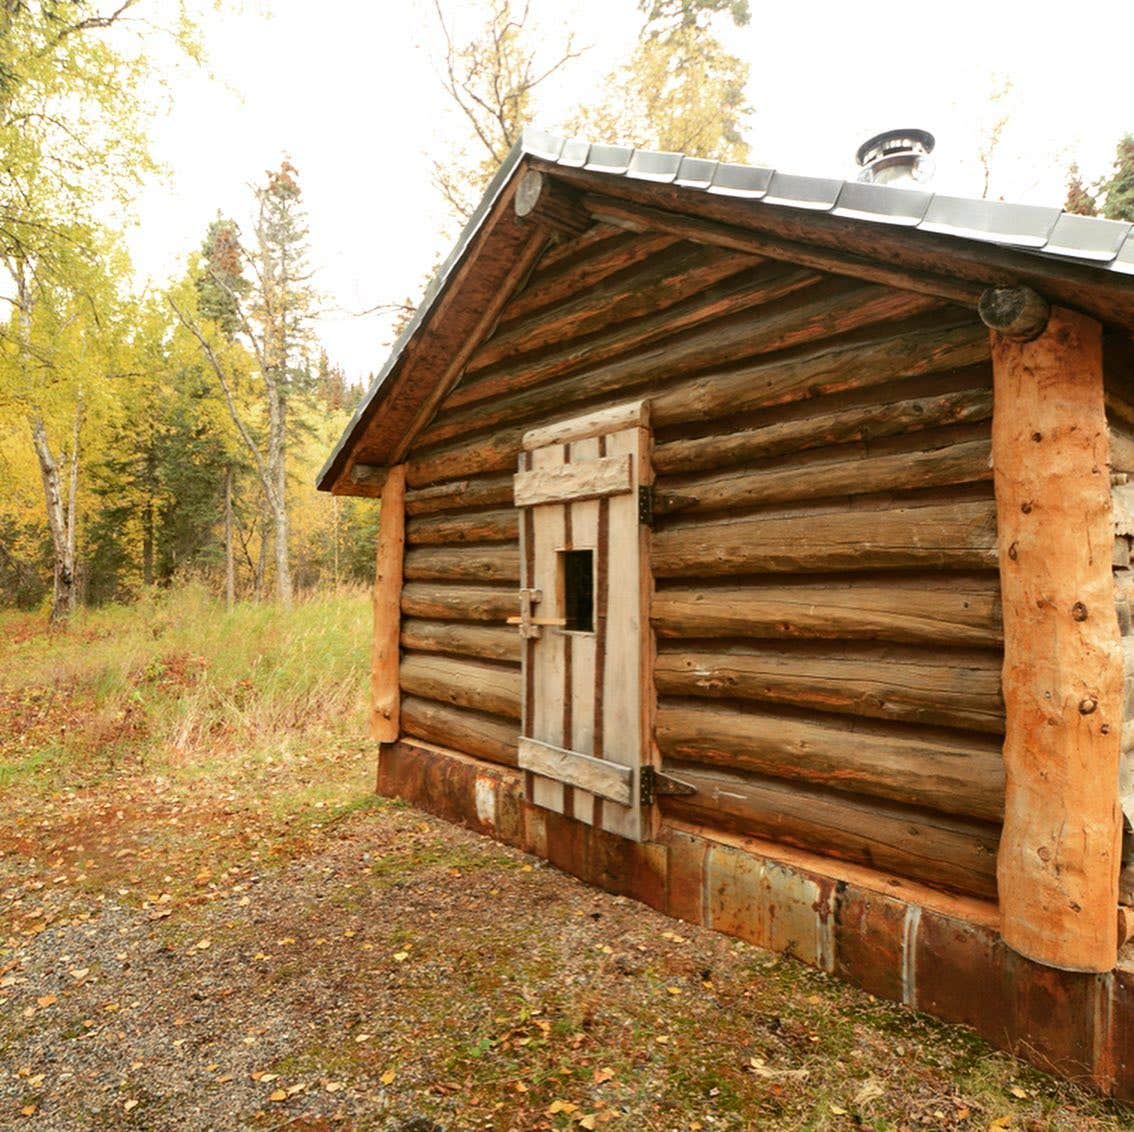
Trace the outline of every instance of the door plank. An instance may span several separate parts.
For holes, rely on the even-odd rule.
[[[519,737],[519,766],[546,779],[553,779],[617,803],[627,808],[632,804],[634,772],[628,767],[525,737]]]
[[[564,465],[517,473],[514,479],[514,500],[517,507],[532,506],[550,503],[565,503],[630,492],[632,481],[631,457],[627,455],[606,457],[602,459],[581,457],[573,453],[585,443],[598,443],[592,437],[589,441],[578,441],[572,444],[572,462]]]

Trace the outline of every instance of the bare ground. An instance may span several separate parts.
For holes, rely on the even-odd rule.
[[[211,767],[96,766],[27,775],[8,786],[0,827],[0,1126],[33,1129],[385,1129],[403,1132],[485,1129],[1106,1129],[1130,1126],[1122,1110],[1027,1068],[964,1032],[874,999],[796,963],[588,888],[529,857],[370,793],[374,758],[365,750],[328,746],[313,754],[249,762],[232,753]]]

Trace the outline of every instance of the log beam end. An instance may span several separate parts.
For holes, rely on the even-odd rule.
[[[1047,327],[1051,312],[1050,304],[1045,299],[1031,288],[1021,285],[991,287],[983,291],[978,302],[978,313],[984,324],[992,330],[1008,338],[1018,341],[1030,341],[1040,336]]]
[[[515,215],[522,220],[528,220],[557,232],[572,236],[579,235],[592,225],[594,219],[575,198],[570,191],[545,174],[535,170],[529,170],[522,177],[516,189],[514,200]]]

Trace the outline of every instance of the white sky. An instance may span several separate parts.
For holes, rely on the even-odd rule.
[[[297,167],[309,214],[314,265],[327,310],[317,329],[330,354],[355,381],[380,368],[390,338],[389,319],[352,313],[417,294],[438,252],[446,252],[456,231],[430,182],[431,160],[445,158],[462,136],[438,81],[439,36],[432,0],[262,0],[205,18],[211,78],[181,66],[167,75],[173,107],[154,124],[155,151],[171,173],[143,195],[140,225],[129,237],[137,267],[157,282],[179,274],[218,208],[241,221],[249,211],[250,187],[286,153]],[[1134,128],[1134,102],[1128,65],[1132,26],[1130,0],[1098,0],[1083,11],[1039,0],[956,0],[931,6],[914,0],[844,1],[751,0],[752,25],[725,33],[730,48],[750,62],[751,148],[754,162],[798,173],[854,178],[854,149],[868,136],[884,128],[918,126],[937,135],[935,190],[979,197],[983,175],[976,157],[983,131],[1007,112],[1009,119],[994,158],[990,195],[1026,203],[1061,204],[1066,164],[1077,159],[1089,180],[1107,171],[1118,137]],[[537,124],[553,128],[574,105],[598,98],[604,75],[629,56],[641,21],[634,0],[530,0],[540,36],[554,46],[570,26],[590,52],[550,81],[540,100]],[[457,32],[480,22],[476,0],[443,0]]]

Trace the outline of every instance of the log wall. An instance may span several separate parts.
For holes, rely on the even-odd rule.
[[[658,742],[666,769],[699,787],[696,795],[662,799],[663,815],[735,833],[756,834],[981,897],[995,896],[995,855],[1003,806],[1001,644],[995,508],[989,463],[992,385],[987,332],[971,311],[919,294],[658,236],[600,227],[547,253],[407,455],[405,588],[402,597],[404,733],[503,763],[515,762],[519,643],[503,621],[515,611],[519,566],[511,481],[524,430],[632,397],[649,396],[655,441],[654,626],[657,637]]]

